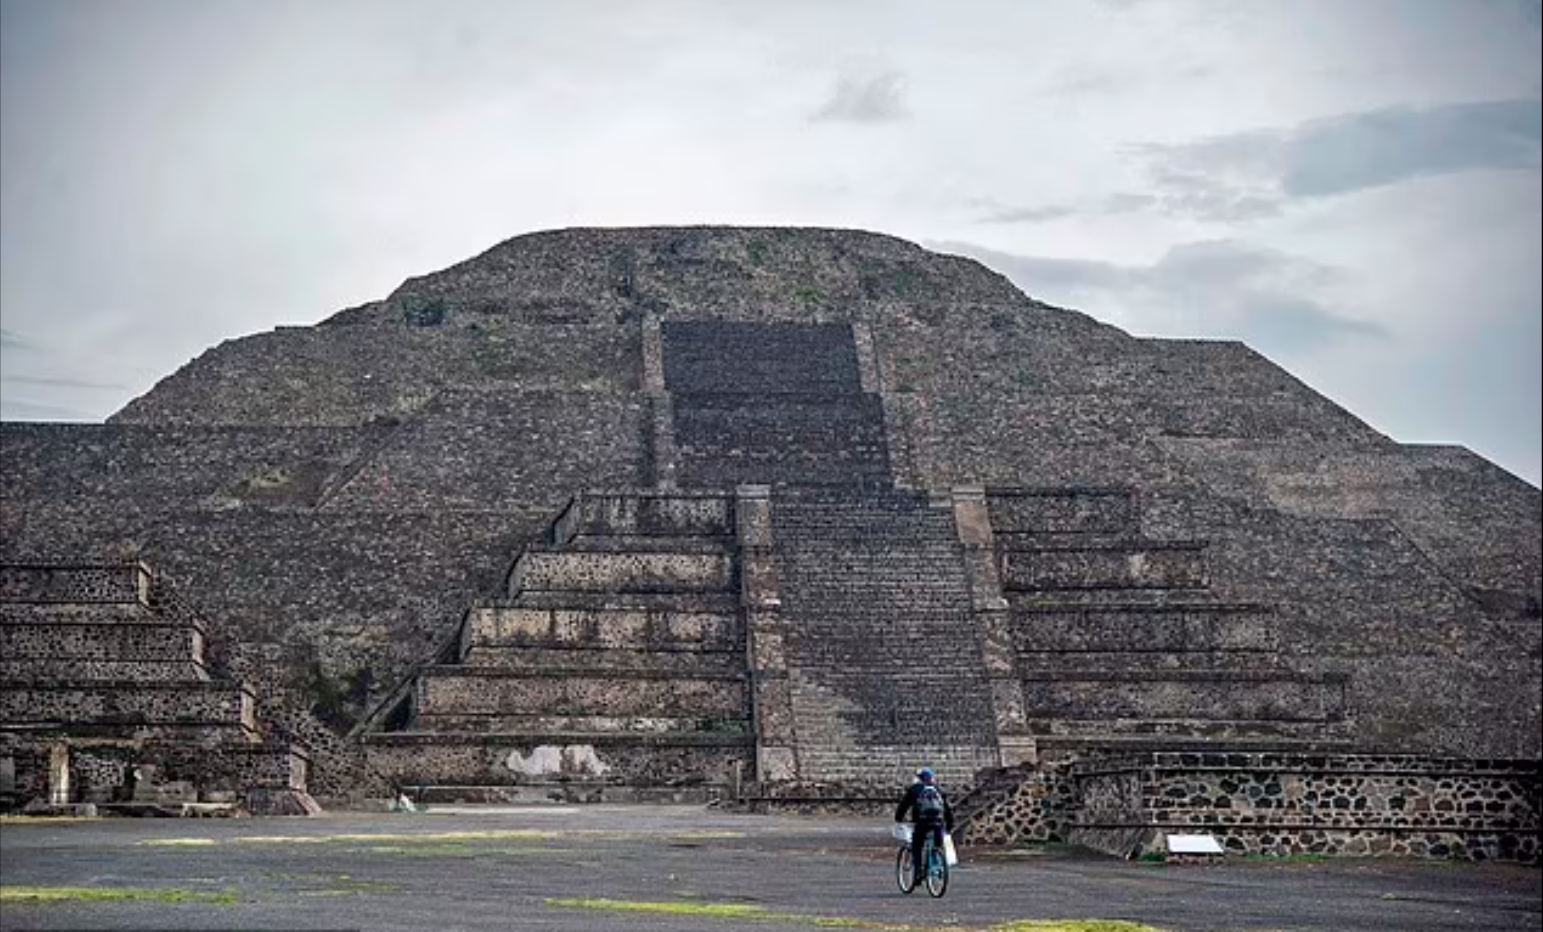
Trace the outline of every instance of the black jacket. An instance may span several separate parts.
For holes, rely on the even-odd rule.
[[[915,810],[918,797],[923,784],[918,780],[912,784],[903,795],[895,814],[895,822],[904,822],[909,814]],[[954,814],[947,795],[938,784],[934,784],[943,800],[945,828],[951,833],[954,829]]]

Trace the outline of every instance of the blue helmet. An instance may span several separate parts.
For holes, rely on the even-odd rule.
[[[934,778],[934,773],[930,768],[924,767],[917,771],[916,777],[923,782],[931,782]]]

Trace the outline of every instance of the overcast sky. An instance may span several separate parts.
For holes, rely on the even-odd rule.
[[[0,400],[4,419],[100,420],[217,341],[289,324],[309,324],[519,233],[564,226],[713,223],[839,226],[881,231],[984,260],[1038,299],[1075,307],[1138,335],[1242,339],[1398,441],[1464,444],[1536,485],[1540,482],[1540,16],[1538,0],[936,0],[777,0],[596,0],[3,0],[0,29]]]

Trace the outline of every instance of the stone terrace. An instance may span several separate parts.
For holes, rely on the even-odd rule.
[[[552,544],[527,548],[513,564],[503,599],[471,608],[446,661],[422,669],[396,709],[382,712],[379,729],[365,735],[370,764],[386,778],[424,800],[702,800],[728,793],[749,766],[754,752],[738,599],[733,499],[720,495],[677,493],[591,493],[576,497],[553,525]]]
[[[206,624],[185,609],[143,565],[73,566],[0,565],[0,646],[6,648],[0,674],[0,735],[14,767],[14,785],[2,789],[15,800],[124,805],[243,801],[251,809],[284,813],[315,811],[305,791],[309,759],[302,749],[263,739],[255,713],[255,695],[246,684],[211,677],[205,662]]]

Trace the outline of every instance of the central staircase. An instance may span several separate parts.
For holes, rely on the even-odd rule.
[[[790,633],[788,661],[801,782],[863,791],[904,787],[918,766],[931,766],[946,783],[968,784],[978,769],[999,763],[987,682],[972,620],[969,583],[949,504],[932,505],[926,495],[896,490],[787,489],[775,494],[772,511],[783,615]]]

